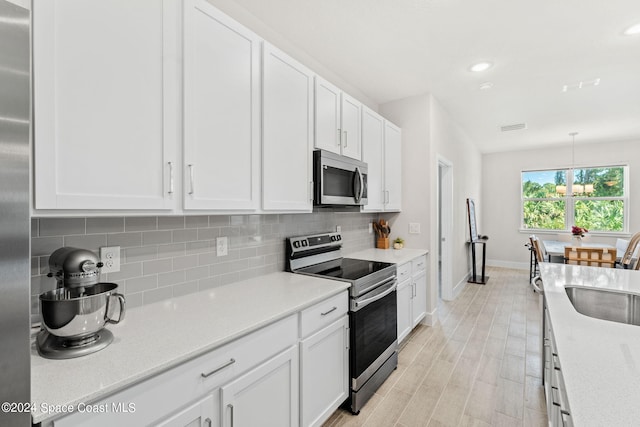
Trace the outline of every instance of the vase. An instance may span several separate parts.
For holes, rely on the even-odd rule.
[[[573,235],[572,238],[572,246],[574,246],[578,247],[582,246],[582,236],[578,235]]]

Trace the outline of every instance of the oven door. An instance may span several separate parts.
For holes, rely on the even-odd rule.
[[[350,324],[350,358],[351,388],[358,391],[362,386],[397,349],[397,298],[396,291],[397,281],[393,278],[391,281],[358,298],[351,301]]]
[[[367,202],[367,167],[366,163],[351,159],[321,150],[314,151],[314,180],[315,184],[314,205],[365,205]]]

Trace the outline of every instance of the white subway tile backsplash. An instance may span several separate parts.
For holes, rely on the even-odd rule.
[[[174,217],[168,216],[170,217],[158,217],[158,230],[164,230],[185,229],[185,217],[180,216]]]
[[[93,234],[91,235],[70,235],[64,237],[64,246],[82,248],[98,252],[99,247],[106,246],[107,242],[107,234]]]
[[[365,249],[374,246],[374,237],[368,234],[368,224],[377,219],[377,214],[362,214],[355,212],[323,211],[309,214],[213,215],[150,217],[70,218],[35,218],[31,220],[32,243],[32,301],[37,310],[37,295],[55,286],[55,280],[46,277],[49,255],[57,248],[71,244],[75,246],[97,251],[101,245],[120,246],[122,259],[121,272],[105,274],[100,280],[117,283],[127,299],[127,307],[134,307],[283,270],[285,266],[285,238],[306,233],[333,231],[338,224],[342,227],[345,250]],[[216,255],[216,237],[229,237],[229,254],[221,258]]]
[[[114,233],[120,233],[125,231],[124,223],[124,218],[122,217],[110,218],[112,217],[100,217],[96,218],[86,218],[86,233],[89,234]]]
[[[85,218],[40,218],[40,225],[39,234],[41,237],[50,236],[56,236],[76,234],[84,234],[86,230],[86,222]]]
[[[137,232],[121,233],[117,233],[107,234],[107,246],[119,246],[122,248],[142,246],[142,232]]]

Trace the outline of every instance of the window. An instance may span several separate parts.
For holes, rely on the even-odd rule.
[[[569,231],[573,224],[597,232],[625,232],[628,205],[625,184],[627,180],[627,166],[609,166],[602,167],[531,171],[523,171],[521,176],[522,182],[522,225],[524,229]]]

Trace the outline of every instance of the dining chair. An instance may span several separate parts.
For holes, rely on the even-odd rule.
[[[565,249],[565,254],[564,259],[566,264],[586,266],[609,267],[614,268],[616,261],[616,249],[584,247],[566,246]]]
[[[623,268],[633,269],[636,270],[640,269],[640,263],[638,259],[638,251],[640,248],[640,232],[633,235],[628,244],[625,250],[624,254],[621,258],[620,263]]]

